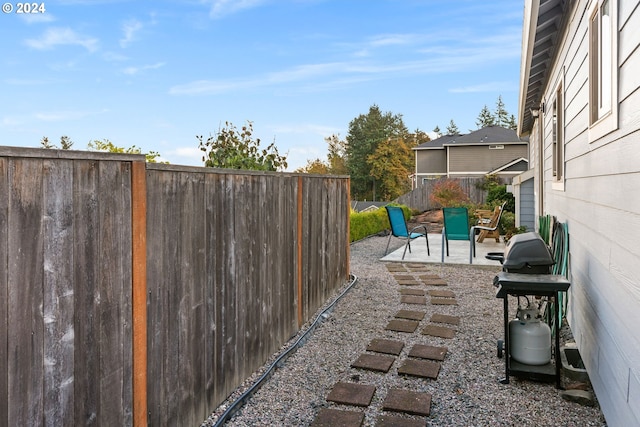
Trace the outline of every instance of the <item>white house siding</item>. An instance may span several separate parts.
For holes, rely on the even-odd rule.
[[[589,142],[588,1],[578,0],[566,11],[571,14],[567,31],[559,33],[558,49],[544,93],[547,114],[541,114],[544,126],[543,211],[568,224],[570,236],[570,283],[568,320],[609,426],[640,426],[640,47],[640,7],[637,1],[618,1],[618,18],[619,112],[618,129],[594,142]],[[552,168],[551,121],[550,109],[558,84],[562,84],[564,99],[565,176],[564,187],[553,184]]]

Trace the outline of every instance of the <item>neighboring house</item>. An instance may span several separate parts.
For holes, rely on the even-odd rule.
[[[377,209],[386,206],[390,202],[368,201],[351,201],[351,209],[357,212],[363,212]]]
[[[525,5],[518,122],[518,135],[530,137],[530,156],[532,172],[514,182],[517,186],[532,181],[535,197],[535,216],[550,214],[568,226],[570,255],[569,270],[570,282],[567,317],[608,426],[640,426],[640,47],[640,0],[526,0]]]
[[[462,135],[446,135],[413,148],[415,155],[415,170],[413,184],[414,189],[426,180],[447,177],[480,177],[490,174],[495,174],[501,177],[510,179],[528,168],[528,139],[519,138],[515,131],[498,126],[490,126]]]

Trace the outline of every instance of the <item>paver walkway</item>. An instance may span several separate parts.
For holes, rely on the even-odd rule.
[[[405,334],[420,334],[425,337],[425,344],[415,344],[402,355],[406,346],[403,341],[378,338],[372,339],[364,351],[350,366],[354,368],[379,372],[385,375],[405,375],[423,378],[429,381],[436,381],[442,364],[446,362],[447,348],[429,345],[428,336],[450,339],[454,337],[461,318],[447,314],[433,313],[423,327],[419,329],[426,316],[427,312],[418,308],[430,306],[435,309],[442,305],[457,305],[454,292],[444,289],[424,289],[429,286],[444,287],[448,284],[437,275],[429,274],[428,267],[422,264],[404,264],[390,263],[387,267],[399,286],[399,297],[401,302],[416,309],[400,309],[390,321],[384,329]],[[337,404],[355,407],[353,411],[334,408],[324,408],[318,414],[311,426],[361,426],[364,421],[364,412],[356,409],[369,406],[377,391],[375,386],[353,382],[338,382],[327,396],[326,400]],[[381,427],[402,426],[415,427],[427,425],[427,418],[431,412],[431,402],[432,396],[428,393],[402,389],[389,389],[383,399],[383,413],[377,417],[376,426]],[[395,364],[397,369],[391,370]]]

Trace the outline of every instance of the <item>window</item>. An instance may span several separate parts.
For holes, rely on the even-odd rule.
[[[589,133],[591,142],[616,129],[618,125],[617,120],[618,99],[617,95],[618,85],[617,76],[618,72],[617,63],[617,0],[594,0],[590,9],[589,32],[589,83],[590,99],[589,103],[590,125]]]
[[[563,101],[562,84],[556,89],[555,99],[552,105],[552,167],[554,182],[559,183],[564,183],[564,143],[563,120]],[[561,186],[559,189],[563,189]]]
[[[504,149],[504,145],[491,145],[490,144],[489,149]]]

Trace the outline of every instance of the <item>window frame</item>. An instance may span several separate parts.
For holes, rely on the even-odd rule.
[[[618,111],[619,107],[618,86],[618,31],[617,6],[618,0],[593,0],[589,8],[588,28],[589,36],[588,40],[589,92],[589,142],[594,142],[618,128]],[[608,31],[603,31],[603,5],[608,5],[608,10],[610,21]],[[601,105],[608,100],[608,105]],[[608,64],[603,64],[604,58]]]
[[[558,84],[554,93],[554,97],[551,103],[551,127],[552,175],[552,189],[564,191],[565,187],[565,177],[566,173],[565,162],[565,147],[564,116],[564,102],[563,83],[561,80]]]

